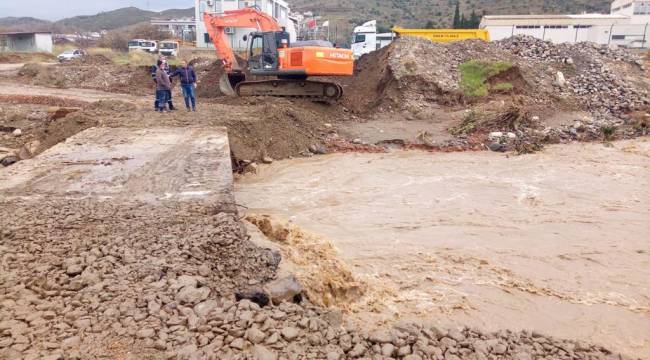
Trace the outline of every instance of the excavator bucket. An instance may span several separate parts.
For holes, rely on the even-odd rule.
[[[228,96],[236,96],[237,94],[235,90],[236,85],[241,82],[245,81],[245,74],[241,73],[224,73],[219,80],[219,88],[222,93]]]

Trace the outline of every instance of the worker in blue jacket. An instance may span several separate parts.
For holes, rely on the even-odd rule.
[[[181,86],[187,111],[190,111],[190,103],[191,105],[191,110],[196,112],[196,101],[195,90],[197,77],[193,68],[191,65],[188,65],[187,61],[182,61],[181,64],[171,76],[173,77],[178,76],[180,79]]]

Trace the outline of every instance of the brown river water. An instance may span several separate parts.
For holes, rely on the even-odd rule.
[[[236,181],[236,201],[248,208],[248,214],[261,214],[284,220],[333,244],[337,257],[367,289],[345,308],[352,320],[368,324],[390,323],[399,319],[425,321],[442,326],[474,326],[485,330],[530,329],[555,336],[589,341],[629,355],[650,358],[650,137],[604,145],[599,143],[552,146],[534,155],[512,156],[489,152],[435,153],[397,151],[385,154],[338,154],[281,161],[261,168],[258,174],[245,176]]]

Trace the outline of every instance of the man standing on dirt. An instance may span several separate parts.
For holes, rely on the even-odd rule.
[[[196,75],[192,66],[188,65],[187,61],[182,61],[181,67],[176,69],[176,70],[172,75],[172,77],[177,76],[179,77],[181,82],[181,86],[187,111],[190,111],[190,102],[191,104],[191,110],[196,112],[196,100],[195,95],[196,79]]]
[[[169,76],[166,71],[164,64],[162,60],[158,60],[157,64],[157,68],[155,76],[156,86],[156,99],[157,111],[164,112],[168,101],[168,93],[171,92],[171,82]]]
[[[165,56],[160,56],[159,60],[156,65],[151,66],[151,76],[155,83],[156,79],[156,74],[158,69],[162,66],[165,70],[168,76],[170,75],[170,69],[168,65],[167,60]],[[169,110],[175,110],[175,108],[172,101],[171,90],[168,92],[167,102],[169,106]],[[156,95],[156,99],[154,102],[154,109],[158,111],[159,105],[157,102],[158,97]],[[170,88],[171,89],[171,85]]]

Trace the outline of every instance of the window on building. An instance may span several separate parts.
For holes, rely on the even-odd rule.
[[[211,42],[211,41],[210,37],[208,33],[204,33],[204,42],[208,44],[212,43]]]
[[[204,13],[206,10],[207,5],[206,2],[202,1],[200,1],[200,5],[199,7],[200,13]]]
[[[612,40],[625,40],[626,36],[627,35],[612,35]]]

